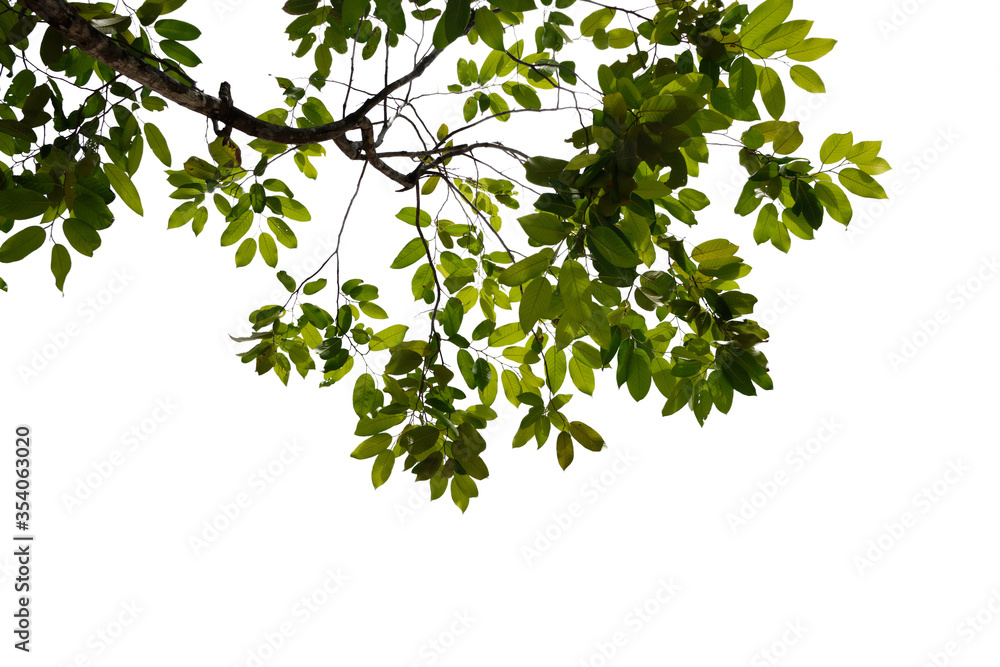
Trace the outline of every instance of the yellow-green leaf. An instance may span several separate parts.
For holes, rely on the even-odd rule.
[[[800,42],[786,51],[786,55],[791,59],[802,62],[808,62],[816,60],[827,54],[834,47],[837,42],[833,39],[821,38],[810,38]]]
[[[24,229],[7,238],[0,247],[0,263],[10,263],[19,261],[32,253],[43,245],[46,237],[45,230],[39,226],[32,226]]]
[[[248,265],[253,259],[256,254],[257,248],[256,240],[252,238],[247,238],[242,242],[238,248],[235,256],[236,266],[241,267]]]
[[[72,264],[70,255],[66,247],[60,244],[55,244],[52,249],[51,262],[51,270],[55,278],[55,282],[58,289],[62,292],[64,289],[64,284],[66,277],[70,270]]]
[[[823,143],[820,150],[820,155],[821,161],[825,164],[834,164],[839,162],[846,158],[853,145],[853,136],[851,132],[843,134],[831,134]]]
[[[790,70],[790,77],[794,83],[807,92],[816,93],[825,93],[825,85],[822,80],[816,72],[810,68],[804,65],[793,65]]]
[[[838,175],[839,181],[847,190],[856,195],[863,197],[877,199],[887,199],[888,197],[883,188],[870,176],[859,169],[851,168],[847,168],[840,171]]]

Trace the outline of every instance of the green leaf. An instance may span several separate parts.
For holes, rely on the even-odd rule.
[[[274,238],[266,232],[262,232],[258,238],[259,249],[261,256],[267,265],[272,268],[276,267],[278,259],[277,248]],[[311,294],[312,292],[306,291],[306,294]],[[307,285],[306,290],[309,290]]]
[[[627,385],[629,393],[636,402],[641,401],[648,393],[651,383],[652,378],[649,358],[644,351],[640,349],[636,349],[629,357],[627,371]]]
[[[404,268],[413,264],[425,256],[426,252],[423,240],[418,237],[409,241],[398,254],[389,267],[395,269]]]
[[[374,488],[378,488],[386,482],[390,476],[394,465],[395,457],[391,451],[386,450],[379,453],[374,462],[371,475]]]
[[[696,262],[700,263],[716,259],[732,257],[739,249],[736,245],[725,239],[714,239],[702,243],[695,247],[691,252],[691,258]]]
[[[445,332],[449,337],[454,336],[459,332],[464,315],[464,305],[462,301],[454,296],[448,299],[443,310],[439,311],[438,318]]]
[[[344,0],[341,13],[341,23],[346,28],[353,31],[361,18],[366,14],[370,7],[370,0]],[[314,3],[313,9],[316,8]]]
[[[486,45],[498,51],[504,51],[503,36],[503,27],[501,23],[494,13],[484,6],[477,9],[475,15],[475,27],[480,37]]]
[[[131,16],[111,16],[109,17],[95,18],[91,20],[91,25],[99,31],[105,34],[116,34],[121,33],[127,30],[131,22]]]
[[[462,489],[459,484],[460,476],[456,475],[451,479],[450,490],[452,499],[455,504],[463,513],[468,509],[469,503],[469,497]]]
[[[201,63],[200,59],[193,51],[183,44],[179,42],[170,40],[163,40],[158,44],[162,51],[169,57],[175,60],[182,65],[189,67],[194,67]]]
[[[831,134],[823,143],[820,150],[820,155],[821,161],[825,164],[836,164],[846,158],[853,145],[853,134],[849,132],[845,134]]]
[[[479,111],[479,106],[477,98],[471,95],[465,102],[463,106],[463,116],[466,122],[470,122],[476,116]]]
[[[363,373],[357,378],[353,392],[352,398],[353,406],[355,412],[359,418],[363,418],[375,408],[378,391],[373,376],[368,373]]]
[[[565,240],[567,235],[563,222],[556,216],[550,213],[539,212],[517,218],[519,223],[529,238],[543,245],[555,245]]]
[[[406,420],[407,416],[405,412],[396,414],[391,413],[379,412],[373,417],[365,416],[360,419],[354,435],[363,436],[370,436],[385,431]]]
[[[573,342],[573,355],[574,359],[578,359],[584,365],[592,369],[600,369],[603,365],[600,351],[587,343],[582,341]]]
[[[388,434],[380,433],[368,438],[358,445],[356,449],[352,452],[350,456],[356,459],[366,459],[377,455],[386,450],[392,441],[392,437]]]
[[[535,185],[548,186],[550,180],[557,180],[562,173],[568,163],[567,161],[541,156],[537,156],[529,159],[524,164],[526,179]]]
[[[851,221],[853,214],[852,206],[848,198],[841,188],[836,184],[824,181],[817,181],[814,185],[814,191],[821,204],[826,208],[828,214],[836,221],[846,225]]]
[[[608,45],[612,48],[622,49],[631,47],[636,41],[636,32],[625,28],[616,28],[607,32]]]
[[[439,441],[441,432],[437,427],[429,424],[425,424],[409,430],[402,434],[399,441],[401,446],[414,456],[419,457],[432,450]]]
[[[549,347],[544,356],[546,380],[546,383],[552,392],[557,392],[564,382],[567,370],[567,364],[565,351],[554,347]]]
[[[503,270],[497,278],[497,283],[508,286],[519,286],[540,275],[550,266],[554,252],[548,248],[515,263]]]
[[[806,240],[810,240],[814,238],[814,229],[807,223],[803,217],[794,213],[789,209],[782,210],[782,221],[787,229],[800,238]]]
[[[869,165],[876,160],[881,149],[882,141],[862,141],[852,146],[846,157],[851,162],[859,166]]]
[[[557,445],[556,447],[558,463],[563,470],[567,469],[573,460],[574,454],[572,436],[567,432],[559,432],[557,439]]]
[[[825,86],[822,80],[816,72],[810,68],[804,65],[793,65],[790,70],[790,77],[794,83],[807,92],[816,93],[826,93]]]
[[[109,180],[112,187],[130,209],[139,215],[143,215],[143,211],[140,197],[138,191],[125,171],[113,163],[108,163],[104,165],[104,170]]]
[[[614,8],[605,7],[595,11],[583,19],[580,25],[581,34],[586,37],[593,37],[598,30],[602,30],[610,24],[614,17],[616,12]]]
[[[708,386],[712,400],[716,408],[723,414],[727,414],[731,408],[733,401],[733,388],[722,372],[718,371],[714,371],[709,375],[707,380]]]
[[[0,190],[0,214],[5,218],[13,220],[24,220],[33,218],[44,214],[49,207],[48,199],[41,193],[21,187],[15,187],[11,189]]]
[[[693,386],[690,378],[683,378],[674,385],[661,412],[662,416],[668,416],[674,414],[687,405],[690,398],[693,392]]]
[[[294,15],[298,15],[307,14],[317,9],[318,0],[287,0],[282,7],[284,12]]]
[[[306,295],[312,295],[322,290],[327,284],[327,279],[318,279],[304,285],[303,292]]]
[[[546,278],[540,277],[531,281],[524,290],[519,307],[519,323],[522,330],[527,333],[531,331],[535,323],[545,318],[551,302],[552,290],[551,285]]]
[[[456,355],[456,359],[460,372],[469,388],[475,388],[475,379],[473,375],[474,360],[468,350],[460,349]]]
[[[529,86],[522,84],[513,84],[511,88],[511,94],[514,98],[523,108],[536,110],[541,109],[541,102],[536,92]]]
[[[386,365],[385,372],[390,375],[404,375],[420,367],[423,362],[423,358],[420,354],[413,350],[407,349],[397,349],[391,356],[389,361]]]
[[[630,268],[637,266],[641,261],[632,249],[628,247],[615,231],[607,227],[598,227],[590,230],[590,238],[597,246],[600,253],[616,266]]]
[[[92,257],[95,250],[101,246],[101,239],[99,233],[90,226],[74,218],[69,218],[62,224],[62,229],[67,241],[76,251],[85,256]]]
[[[870,176],[859,169],[851,168],[846,168],[839,171],[838,178],[842,186],[850,192],[861,197],[877,199],[887,199],[888,197],[883,188]]]
[[[496,328],[488,337],[488,344],[492,347],[506,347],[517,343],[524,339],[526,334],[519,322],[512,322]]]
[[[755,242],[759,245],[770,240],[775,233],[778,222],[778,212],[776,206],[771,203],[767,203],[760,209],[753,235]]]
[[[69,252],[66,247],[60,244],[54,244],[51,256],[51,270],[54,276],[56,285],[60,292],[64,291],[64,286],[65,280],[71,268],[71,258]]]
[[[64,42],[60,33],[50,25],[46,30],[40,46],[39,53],[43,63],[54,71],[64,52]]]
[[[493,377],[492,369],[488,361],[484,358],[480,358],[475,361],[473,368],[473,376],[475,387],[480,390],[484,390],[490,383]]]
[[[384,21],[389,29],[398,35],[404,34],[406,29],[405,16],[401,0],[376,0],[376,16]]]
[[[787,155],[792,153],[800,147],[803,141],[803,137],[799,129],[799,121],[792,121],[783,125],[778,131],[775,136],[772,143],[774,152],[781,155]]]
[[[575,440],[588,450],[598,452],[602,450],[605,445],[605,441],[596,431],[584,423],[577,421],[569,422],[569,432]]]
[[[772,245],[783,252],[787,253],[790,248],[790,239],[786,225],[780,222],[775,227],[771,239]]]
[[[201,36],[201,31],[195,26],[185,22],[173,19],[164,19],[157,21],[154,25],[154,29],[159,35],[165,39],[184,41],[194,40]]]
[[[281,204],[281,212],[285,217],[296,221],[305,222],[311,220],[311,215],[304,205],[294,199],[288,197],[278,196],[276,198]]]
[[[569,318],[582,323],[590,314],[590,300],[589,291],[591,282],[585,267],[575,260],[566,260],[560,270],[558,284],[560,294],[562,298],[566,314]]]
[[[471,0],[447,0],[446,6],[442,16],[437,25],[433,37],[433,43],[436,48],[441,49],[453,42],[464,34],[471,17]]]
[[[373,319],[387,319],[388,317],[386,311],[376,304],[369,301],[359,302],[359,309]]]
[[[698,211],[703,209],[710,205],[710,201],[704,193],[688,188],[680,190],[679,197],[681,203],[693,211]]]
[[[632,194],[647,199],[658,199],[670,195],[673,190],[661,181],[649,178],[650,179],[642,179],[638,180]]]
[[[277,277],[279,281],[286,289],[290,293],[295,291],[296,287],[296,283],[294,279],[289,276],[286,272],[282,270],[277,273]]]
[[[170,167],[172,163],[172,159],[168,144],[164,136],[157,126],[152,123],[146,122],[143,127],[147,142],[157,159],[166,166]]]
[[[784,112],[786,100],[782,82],[777,72],[770,68],[764,67],[761,72],[759,85],[765,108],[773,119],[779,119]]]
[[[404,207],[397,213],[396,218],[411,225],[415,225],[417,218],[417,211],[415,207]],[[420,227],[426,227],[430,225],[432,221],[429,213],[425,210],[420,210]]]
[[[819,38],[810,38],[802,41],[787,50],[786,55],[791,59],[802,62],[808,62],[817,60],[828,53],[835,45],[837,41],[833,39]]]
[[[759,112],[751,101],[750,106],[742,107],[737,104],[731,90],[720,86],[711,92],[710,97],[712,107],[718,112],[736,120],[741,120],[748,121],[759,120]]]
[[[574,385],[582,392],[588,395],[593,395],[596,386],[594,373],[592,368],[580,361],[575,355],[574,350],[574,357],[569,360],[568,365],[569,374]]]
[[[502,122],[506,122],[510,118],[509,107],[505,99],[497,93],[489,93],[489,105],[491,113],[497,116],[497,119]]]
[[[385,350],[396,346],[403,342],[408,326],[400,324],[396,324],[388,327],[380,332],[373,334],[369,342],[369,349],[372,351]]]
[[[247,265],[252,261],[256,254],[257,248],[257,244],[255,238],[246,238],[240,245],[237,250],[235,257],[236,267],[242,267]]]
[[[46,237],[45,230],[39,226],[30,226],[8,237],[0,247],[0,263],[10,263],[22,260],[44,244]]]
[[[297,239],[294,233],[291,229],[284,221],[279,218],[273,217],[268,217],[268,225],[279,243],[287,248],[292,249],[297,248]]]
[[[478,455],[473,455],[461,461],[462,466],[471,477],[482,480],[489,476],[489,471],[483,459]]]
[[[787,49],[796,45],[806,37],[811,29],[813,22],[806,20],[795,20],[784,23],[770,31],[754,50],[755,54],[761,57],[766,57],[778,51]]]
[[[747,108],[752,105],[757,88],[757,75],[753,64],[747,57],[740,57],[733,62],[729,76],[729,86],[736,104],[741,108]]]
[[[752,11],[744,22],[743,27],[739,35],[740,45],[745,49],[750,50],[762,43],[769,33],[783,23],[790,13],[793,5],[792,0],[766,0]]]
[[[249,211],[226,227],[220,238],[220,242],[223,247],[231,245],[243,238],[249,230],[253,221],[253,215]],[[172,228],[175,224],[175,216],[178,218],[176,222],[183,224],[194,215],[195,208],[192,202],[187,202],[181,206],[192,205],[182,213],[180,206],[171,216],[168,226]]]

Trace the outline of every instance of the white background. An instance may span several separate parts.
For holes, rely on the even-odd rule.
[[[147,216],[141,220],[123,209],[92,261],[75,256],[64,297],[52,286],[47,254],[4,269],[2,420],[8,470],[12,467],[15,425],[33,428],[33,654],[12,650],[13,558],[2,549],[4,664],[78,665],[622,665],[995,665],[1000,652],[1000,483],[996,430],[998,231],[995,202],[992,66],[996,55],[988,30],[1000,18],[994,2],[800,0],[792,17],[815,19],[813,35],[839,38],[837,49],[816,64],[829,93],[797,96],[786,78],[790,115],[802,121],[810,156],[829,133],[853,130],[856,140],[881,139],[893,170],[880,179],[893,197],[887,202],[857,201],[850,231],[829,220],[812,243],[795,240],[789,256],[752,242],[753,219],[734,216],[736,155],[717,150],[718,165],[695,185],[714,200],[691,238],[729,237],[754,269],[743,287],[760,298],[758,318],[773,334],[765,348],[777,388],[699,426],[688,411],[663,419],[657,398],[638,405],[608,382],[568,406],[605,436],[610,448],[601,454],[580,451],[568,472],[558,469],[553,445],[512,450],[508,444],[518,418],[508,404],[490,433],[489,477],[464,517],[447,497],[431,505],[400,470],[377,492],[370,487],[370,461],[355,461],[350,381],[326,391],[293,375],[289,388],[240,364],[228,338],[279,286],[261,260],[235,271],[232,249],[217,246],[222,222],[214,215],[198,240],[187,229],[165,231],[169,191],[151,154],[140,178]],[[198,3],[175,15],[203,26],[197,80],[209,92],[227,78],[238,104],[261,110],[281,103],[269,74],[294,75],[278,26],[277,2]],[[345,240],[345,273],[405,293],[411,272],[383,269],[410,235],[393,214],[412,201],[376,174],[367,181]],[[282,254],[282,266],[300,278],[340,222],[358,167],[333,154],[322,160],[317,184],[287,179],[315,217],[298,227],[300,251]],[[200,150],[204,121],[174,109],[153,119],[171,136],[175,165]],[[501,128],[513,144],[534,148],[547,132],[541,118]],[[430,75],[452,83],[454,58],[443,57]],[[250,501],[233,520],[223,514],[242,494]],[[109,477],[93,476],[118,451]],[[419,311],[408,304],[393,311],[408,319]],[[13,488],[3,490],[6,521]]]

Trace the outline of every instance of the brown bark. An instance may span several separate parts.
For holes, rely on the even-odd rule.
[[[404,174],[386,164],[377,154],[371,138],[372,125],[365,115],[397,90],[420,76],[442,51],[435,49],[419,60],[413,70],[392,82],[342,119],[327,124],[305,128],[281,126],[261,120],[239,108],[170,76],[131,53],[89,24],[63,0],[22,0],[22,4],[59,32],[67,42],[124,76],[146,87],[178,105],[252,137],[289,145],[299,145],[332,141],[351,159],[367,161],[376,169],[407,189],[416,184],[416,173]],[[345,134],[352,130],[361,130],[362,142],[349,141]]]

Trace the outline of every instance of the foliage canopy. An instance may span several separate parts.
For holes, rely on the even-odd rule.
[[[307,179],[319,178],[315,162],[331,148],[390,179],[407,194],[396,223],[411,230],[390,268],[405,272],[414,300],[425,303],[430,333],[414,338],[378,304],[379,288],[360,279],[340,280],[340,244],[332,255],[334,279],[276,273],[288,300],[254,309],[242,361],[287,383],[293,371],[304,377],[318,370],[324,387],[350,378],[360,443],[351,456],[370,460],[376,488],[398,467],[429,483],[433,499],[449,493],[463,512],[488,472],[484,434],[499,394],[522,413],[512,445],[544,444],[554,435],[558,464],[569,467],[578,447],[599,452],[605,439],[573,416],[572,397],[595,392],[595,373],[607,369],[636,402],[662,393],[664,417],[687,408],[701,424],[714,409],[727,414],[735,397],[773,388],[765,356],[757,348],[769,334],[749,317],[757,300],[737,283],[750,272],[731,241],[717,238],[692,247],[683,237],[710,199],[689,184],[710,157],[710,145],[734,149],[747,176],[734,213],[754,217],[753,239],[788,253],[792,236],[809,240],[827,217],[847,226],[853,213],[847,193],[872,199],[887,196],[874,177],[889,169],[877,141],[856,141],[850,132],[825,139],[816,162],[795,154],[804,141],[797,121],[784,120],[786,84],[823,94],[824,82],[810,64],[832,50],[836,40],[811,36],[812,21],[790,18],[793,0],[766,0],[758,5],[666,0],[637,10],[588,0],[328,0],[287,0],[285,33],[305,71],[274,78],[277,107],[262,111],[240,109],[227,82],[214,97],[194,82],[200,28],[184,18],[185,0],[147,0],[138,6],[41,0],[0,1],[0,62],[5,78],[0,106],[0,263],[37,259],[47,245],[55,285],[62,290],[76,256],[93,257],[122,205],[143,216],[144,199],[132,179],[143,164],[161,162],[178,204],[164,219],[166,227],[203,233],[210,218],[218,218],[222,246],[234,246],[237,267],[259,260],[274,268],[297,243],[295,230],[312,215],[276,171],[279,164]],[[201,155],[175,160],[168,135],[153,120],[173,107],[181,107],[210,119],[216,135]],[[563,156],[531,155],[496,138],[503,123],[518,113],[535,113],[570,145]],[[434,127],[420,105],[443,99],[461,112],[460,127]],[[460,50],[451,84],[441,82],[440,54]],[[380,61],[385,76],[355,83],[355,66]],[[496,166],[505,160],[517,166],[515,178]],[[373,366],[371,353],[382,351],[389,360]]]

